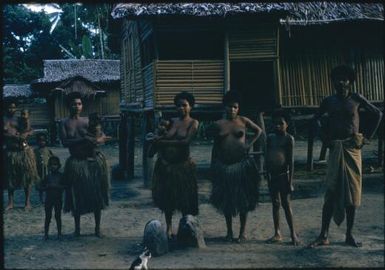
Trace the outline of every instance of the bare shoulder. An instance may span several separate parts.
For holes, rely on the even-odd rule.
[[[191,121],[191,126],[196,127],[198,127],[199,123],[199,121],[195,119],[192,118]]]
[[[295,140],[293,136],[291,134],[287,133],[285,137],[288,144],[294,144]]]

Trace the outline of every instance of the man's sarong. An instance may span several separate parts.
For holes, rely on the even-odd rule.
[[[325,195],[325,201],[332,200],[334,204],[333,217],[336,224],[340,225],[343,221],[345,217],[345,208],[348,206],[359,206],[361,202],[362,178],[362,169],[361,150],[363,143],[363,138],[362,134],[357,134],[352,137],[344,140],[334,140],[331,144],[328,162],[328,169],[326,177],[327,191]]]

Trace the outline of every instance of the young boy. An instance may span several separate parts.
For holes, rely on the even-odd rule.
[[[61,166],[60,159],[56,156],[51,156],[48,161],[48,165],[49,173],[44,179],[42,183],[42,190],[46,190],[45,211],[45,220],[44,235],[44,239],[47,240],[48,238],[49,225],[51,220],[52,214],[52,209],[55,208],[55,218],[57,226],[58,238],[59,240],[61,237],[61,221],[62,199],[62,194],[65,187],[63,184],[63,179],[62,174],[59,170]]]
[[[274,236],[267,240],[268,243],[275,243],[283,241],[280,232],[279,209],[281,204],[285,212],[286,219],[289,226],[293,245],[298,245],[300,242],[296,234],[294,229],[292,211],[290,205],[290,201],[289,197],[293,190],[292,182],[294,165],[294,155],[293,151],[294,145],[294,137],[287,133],[288,122],[287,117],[282,110],[278,110],[273,113],[272,117],[274,129],[274,132],[269,134],[267,138],[266,161],[267,177],[273,208],[273,217],[275,232]]]
[[[48,159],[54,155],[51,150],[47,147],[47,138],[45,134],[44,133],[40,133],[36,135],[36,139],[38,147],[34,149],[36,160],[38,172],[40,179],[44,179],[47,176],[48,172]],[[43,192],[41,189],[41,183],[38,183],[36,186],[39,193],[40,202],[43,203]]]

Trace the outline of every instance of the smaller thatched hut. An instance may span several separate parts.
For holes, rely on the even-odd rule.
[[[57,140],[56,130],[58,122],[69,114],[66,104],[66,95],[71,92],[80,92],[84,98],[84,104],[83,113],[85,116],[92,112],[97,112],[101,114],[105,121],[105,129],[109,129],[110,135],[115,135],[119,121],[120,85],[120,60],[78,60],[74,59],[64,60],[44,60],[44,77],[36,80],[31,83],[32,90],[47,98],[50,112],[50,118],[52,133],[52,140]]]

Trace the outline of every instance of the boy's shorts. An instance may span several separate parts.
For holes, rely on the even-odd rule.
[[[289,182],[289,173],[287,172],[276,175],[271,175],[270,173],[270,180],[268,183],[269,190],[271,194],[279,192],[280,193],[284,193],[288,194],[291,193],[291,190]]]

